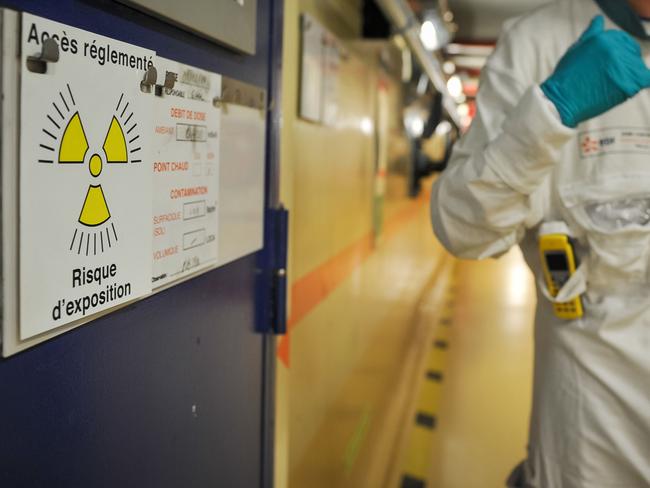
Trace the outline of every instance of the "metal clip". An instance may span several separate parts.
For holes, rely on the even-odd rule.
[[[59,47],[56,41],[52,38],[47,38],[43,43],[42,51],[40,57],[41,60],[45,62],[58,62],[60,55]]]
[[[140,88],[142,92],[147,93],[151,93],[152,90],[156,83],[157,77],[157,71],[154,66],[150,66],[145,73],[143,78],[140,84]]]
[[[163,86],[168,94],[174,87],[177,80],[178,75],[176,73],[172,72],[166,71],[165,80]]]
[[[28,70],[32,72],[43,74],[47,71],[47,63],[57,63],[60,57],[60,51],[57,42],[52,38],[48,38],[42,42],[42,46],[41,53],[36,56],[28,56],[26,61]]]
[[[165,75],[164,83],[162,85],[158,84],[155,85],[155,95],[159,97],[163,95],[163,92],[168,95],[171,94],[172,90],[174,87],[177,80],[177,74],[173,72],[167,71],[166,70]]]
[[[213,106],[217,108],[222,109],[224,113],[228,113],[228,106],[226,100],[229,95],[229,92],[227,88],[222,88],[222,92],[220,97],[215,97],[213,100]]]

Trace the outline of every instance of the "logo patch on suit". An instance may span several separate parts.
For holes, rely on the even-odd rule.
[[[650,155],[650,128],[619,127],[580,132],[578,139],[578,148],[580,157],[584,159],[609,154],[639,154]]]

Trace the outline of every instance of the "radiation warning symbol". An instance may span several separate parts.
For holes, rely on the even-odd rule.
[[[45,142],[40,144],[46,155],[38,160],[38,164],[54,164],[63,167],[73,165],[87,168],[89,181],[87,188],[80,188],[80,208],[70,245],[70,251],[78,254],[95,255],[102,253],[118,243],[118,235],[115,223],[111,215],[109,201],[100,182],[100,177],[106,171],[112,171],[111,165],[122,166],[132,163],[141,163],[141,159],[136,159],[141,148],[138,144],[139,137],[133,111],[129,111],[129,103],[121,93],[112,118],[107,119],[105,136],[101,144],[101,149],[92,150],[84,128],[83,119],[69,84],[64,91],[59,91],[59,99],[52,102],[52,109],[46,117],[46,123],[42,131],[45,137]],[[111,194],[117,193],[117,188],[111,188]],[[84,111],[84,116],[90,115]]]

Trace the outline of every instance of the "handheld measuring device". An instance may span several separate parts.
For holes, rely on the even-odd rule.
[[[557,233],[552,231],[551,233],[540,233],[539,240],[540,255],[544,276],[550,295],[556,297],[563,286],[576,271],[578,265],[572,242],[567,233]],[[553,303],[555,315],[559,318],[567,320],[574,320],[582,317],[584,313],[583,306],[580,295],[568,302],[562,303]]]

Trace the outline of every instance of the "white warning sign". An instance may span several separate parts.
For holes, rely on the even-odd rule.
[[[216,264],[218,256],[218,198],[219,176],[220,109],[215,106],[215,99],[221,96],[221,76],[190,66],[158,57],[156,65],[160,74],[175,76],[176,82],[172,88],[159,88],[156,94],[153,133],[153,161],[154,195],[153,222],[153,276],[154,288],[179,279]]]
[[[23,13],[21,75],[20,195],[20,338],[24,339],[81,319],[151,292],[151,234],[149,225],[152,209],[151,155],[149,147],[153,94],[141,90],[141,82],[148,66],[156,61],[154,52],[35,16]],[[53,38],[59,46],[59,61],[40,61],[44,39]]]

